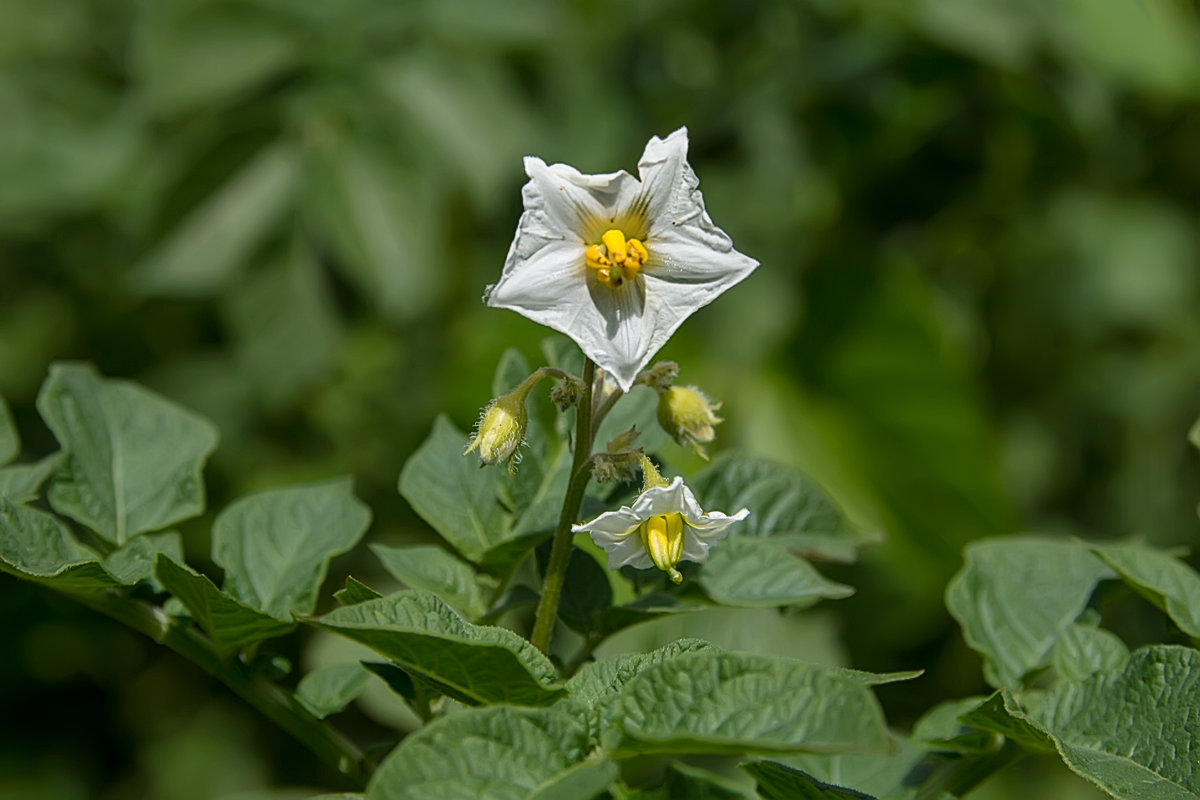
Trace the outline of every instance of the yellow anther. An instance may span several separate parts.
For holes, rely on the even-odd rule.
[[[601,237],[602,243],[589,246],[585,251],[585,263],[588,268],[596,270],[597,281],[602,285],[614,289],[635,278],[648,259],[648,251],[639,239],[626,239],[624,232],[616,228],[605,231]]]
[[[626,246],[627,244],[625,236],[622,231],[615,229],[609,229],[602,235],[601,239],[608,251],[608,255],[615,264],[624,264],[628,254]]]
[[[682,582],[682,576],[676,568],[683,554],[683,536],[684,522],[680,513],[672,513],[651,517],[640,526],[640,534],[643,544],[656,567],[665,572],[674,583]]]
[[[588,267],[594,269],[599,269],[603,267],[610,267],[614,264],[606,255],[603,245],[593,245],[586,249],[585,258],[585,262]]]
[[[630,251],[632,251],[631,255],[635,257],[640,264],[644,264],[648,260],[649,254],[642,242],[637,239],[629,239],[626,243]]]

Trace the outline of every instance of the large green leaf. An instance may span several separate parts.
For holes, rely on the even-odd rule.
[[[767,800],[873,800],[872,796],[848,789],[825,783],[801,770],[771,761],[751,761],[738,765],[754,778],[760,795]]]
[[[647,668],[671,659],[702,651],[719,651],[716,647],[700,639],[680,639],[652,652],[617,656],[587,663],[568,681],[566,687],[568,695],[561,703],[562,707],[569,710],[575,717],[587,719],[591,735],[596,739],[623,713],[621,703],[617,702],[625,685],[634,677]]]
[[[722,543],[711,551],[709,560],[699,572],[699,582],[711,599],[726,605],[750,607],[771,606],[791,606],[808,607],[825,598],[835,599],[848,597],[854,590],[850,587],[826,579],[807,561],[771,540],[751,537],[735,537]]]
[[[321,719],[341,711],[360,694],[365,687],[370,674],[358,663],[349,664],[332,664],[309,673],[304,676],[297,686],[295,695],[297,701],[316,717]]]
[[[1185,563],[1167,553],[1144,545],[1129,544],[1100,546],[1091,548],[1101,559],[1118,572],[1123,579],[1157,606],[1165,611],[1183,632],[1194,638],[1200,638],[1200,575]]]
[[[852,528],[836,505],[814,481],[799,472],[766,460],[739,456],[726,456],[718,459],[690,483],[703,508],[733,513],[742,508],[750,509],[750,516],[738,525],[733,535],[769,537],[787,548],[831,560],[853,561],[860,546],[878,538],[865,535]]]
[[[0,469],[0,497],[6,497],[15,502],[27,502],[37,497],[40,487],[45,483],[58,467],[64,455],[58,451],[32,464],[13,464]]]
[[[562,786],[563,775],[586,758],[587,733],[582,723],[557,710],[496,707],[467,710],[438,720],[405,738],[386,758],[376,772],[367,790],[367,800],[447,800],[451,798],[487,798],[491,800],[528,800],[551,787],[570,788],[580,793],[569,795],[561,791],[547,792],[540,797],[587,800],[609,783],[614,772],[606,767],[595,767],[601,772],[582,775],[581,785]]]
[[[7,404],[4,398],[0,395],[0,466],[6,464],[15,458],[20,450],[20,441]]]
[[[46,585],[63,592],[99,592],[126,583],[101,566],[94,553],[77,542],[63,523],[50,514],[0,497],[0,570]]]
[[[126,583],[134,583],[153,575],[157,558],[160,553],[178,562],[184,561],[184,550],[180,534],[174,530],[135,537],[119,548],[110,553],[104,560],[104,566],[111,574]]]
[[[499,571],[509,568],[545,536],[544,532],[514,529],[512,516],[497,497],[494,475],[488,469],[480,469],[477,458],[462,456],[469,438],[441,415],[435,422],[431,434],[406,463],[400,477],[399,491],[418,513],[468,560]]]
[[[434,593],[470,619],[477,619],[487,609],[488,597],[475,570],[442,548],[435,545],[422,545],[402,547],[391,547],[372,543],[370,547],[390,574],[408,587]]]
[[[160,553],[156,561],[155,575],[164,587],[181,602],[191,616],[222,650],[231,651],[259,641],[284,634],[294,628],[294,622],[281,620],[261,612],[220,591],[210,579]]]
[[[1129,650],[1122,640],[1114,634],[1101,628],[1078,624],[1073,624],[1066,627],[1061,633],[1054,649],[1052,663],[1057,673],[1068,680],[1081,681],[1099,672],[1120,670],[1128,660]]]
[[[605,741],[608,748],[617,752],[742,753],[746,751],[869,751],[889,748],[889,740],[882,712],[865,681],[842,670],[746,653],[702,652],[663,661],[645,668],[626,683],[622,693],[623,737],[618,742]]]
[[[218,515],[213,525],[213,560],[225,569],[225,592],[246,604],[280,619],[291,620],[291,612],[310,614],[315,608],[318,592],[331,558],[350,549],[360,540],[370,521],[370,510],[354,497],[351,479],[345,478],[324,483],[265,491],[237,500]]]
[[[199,513],[205,508],[201,466],[217,444],[217,430],[206,420],[128,381],[102,379],[91,366],[71,363],[54,364],[37,398],[37,408],[65,451],[65,462],[50,484],[48,498],[54,509],[92,528],[100,536],[119,545],[139,533],[156,530]]]
[[[474,625],[465,621],[434,594],[416,591],[403,592],[337,609],[322,617],[307,619],[308,623],[362,643],[430,682],[449,695],[467,703],[511,703],[523,705],[547,705],[562,695],[553,665],[527,641],[507,629]]]
[[[1063,630],[1075,620],[1084,609],[1098,581],[1116,576],[1104,563],[1080,544],[1030,537],[1017,537],[979,541],[966,547],[966,564],[952,579],[946,591],[946,605],[962,627],[966,642],[985,657],[984,675],[992,685],[1003,688],[1019,687],[1025,674],[1048,664],[1055,643]]]
[[[300,155],[291,144],[279,143],[267,147],[194,210],[134,268],[131,277],[137,290],[146,294],[189,297],[209,295],[223,288],[246,262],[251,253],[272,231],[278,219],[292,202],[300,168]]]
[[[1114,796],[1131,800],[1194,800],[1200,796],[1200,763],[1194,755],[1200,736],[1200,679],[1200,652],[1190,648],[1159,645],[1134,651],[1123,670],[1098,672],[1084,682],[1063,681],[1045,692],[1033,693],[1023,700],[1025,717],[1052,737],[1060,754],[1070,768]]]

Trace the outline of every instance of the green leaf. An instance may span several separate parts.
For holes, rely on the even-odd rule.
[[[380,765],[367,789],[367,800],[445,800],[449,798],[484,798],[491,800],[525,800],[543,790],[545,799],[567,796],[551,789],[559,779],[569,781],[563,788],[572,788],[571,779],[580,779],[581,789],[590,790],[610,771],[602,766],[564,778],[563,774],[585,759],[587,738],[584,726],[566,714],[552,709],[529,709],[506,707],[471,709],[439,719],[405,738]],[[586,792],[571,797],[590,798]]]
[[[1116,576],[1104,563],[1080,544],[1029,537],[1016,537],[978,541],[966,547],[966,565],[954,576],[946,590],[946,606],[962,627],[966,642],[985,657],[984,674],[990,684],[1003,688],[1019,687],[1025,674],[1048,664],[1057,637],[1082,613],[1098,581]]]
[[[523,705],[548,705],[562,694],[553,665],[527,641],[511,631],[497,627],[473,625],[465,621],[435,595],[417,591],[404,591],[381,598],[337,609],[322,617],[304,620],[310,624],[360,642],[430,682],[451,697],[470,704],[504,702]]]
[[[967,726],[999,734],[1034,753],[1050,753],[1054,751],[1053,743],[1046,733],[1026,720],[1015,707],[1011,697],[1001,692],[997,692],[976,707],[961,714],[959,720]]]
[[[959,717],[975,710],[988,698],[973,696],[941,702],[922,715],[914,725],[911,736],[912,741],[937,749],[961,753],[986,751],[996,749],[997,738],[992,732],[976,729],[963,723]]]
[[[369,662],[365,661],[361,663],[364,669],[382,679],[390,689],[408,700],[413,700],[417,695],[416,685],[413,678],[409,673],[389,662]]]
[[[593,636],[603,638],[631,626],[668,616],[683,613],[700,612],[712,607],[703,604],[682,601],[673,595],[662,593],[649,593],[625,604],[610,607],[595,616],[593,626],[590,631]]]
[[[172,4],[154,7],[139,17],[138,35],[134,37],[131,61],[147,106],[160,113],[176,113],[214,104],[235,101],[292,65],[302,52],[290,27],[264,13],[262,6],[243,4],[215,7],[204,4]]]
[[[160,553],[178,562],[182,562],[184,558],[183,544],[180,533],[173,531],[138,536],[108,555],[103,562],[107,570],[123,582],[131,584],[153,576],[156,560]]]
[[[267,407],[273,409],[286,407],[335,368],[342,331],[331,291],[313,254],[301,244],[296,244],[283,258],[253,270],[224,297],[223,312],[235,343],[235,353],[243,381],[252,385]]]
[[[204,511],[204,492],[201,474],[202,463],[217,445],[217,431],[208,421],[128,381],[102,379],[91,366],[63,362],[52,366],[37,398],[37,408],[65,451],[65,462],[50,484],[48,498],[54,509],[93,529],[100,536],[118,545],[143,532],[156,530]]]
[[[0,497],[6,497],[15,502],[27,502],[36,498],[41,487],[59,466],[63,459],[62,452],[56,452],[32,464],[15,464],[0,468]]]
[[[1165,552],[1145,545],[1129,544],[1092,547],[1092,551],[1116,571],[1122,579],[1170,616],[1183,632],[1194,638],[1200,638],[1200,575],[1185,563]]]
[[[750,516],[736,527],[733,535],[740,537],[768,537],[791,550],[828,560],[852,562],[861,546],[878,538],[865,535],[854,530],[834,502],[807,476],[781,465],[766,460],[737,456],[720,457],[708,468],[698,475],[690,485],[704,508],[733,513],[744,507],[750,510]]]
[[[718,648],[700,639],[681,639],[649,653],[631,654],[602,659],[584,664],[566,684],[568,696],[559,704],[578,718],[586,718],[593,738],[599,739],[603,733],[622,712],[621,704],[617,701],[625,685],[643,670],[666,661],[699,652],[719,652]]]
[[[529,800],[589,800],[601,794],[619,775],[619,770],[615,762],[606,759],[587,761],[574,765],[544,781],[529,796]]]
[[[6,464],[14,459],[20,451],[20,440],[5,399],[0,395],[0,466]]]
[[[69,593],[101,592],[124,583],[111,574],[99,563],[95,554],[77,542],[64,525],[56,517],[36,509],[14,503],[0,496],[0,570]]]
[[[341,711],[360,694],[365,687],[369,676],[362,666],[356,663],[349,664],[333,664],[316,670],[305,675],[298,684],[295,694],[296,700],[317,718],[321,719]]]
[[[668,766],[662,785],[665,792],[664,800],[748,800],[756,796],[735,782],[709,771],[677,761],[672,761]]]
[[[446,288],[448,271],[441,268],[445,257],[438,245],[444,205],[442,184],[414,171],[409,160],[362,137],[342,137],[332,129],[319,141],[313,142],[309,178],[311,184],[304,198],[311,223],[335,254],[334,264],[386,317],[404,320],[427,311],[436,303]]]
[[[635,426],[639,433],[636,445],[650,452],[660,450],[670,439],[669,435],[662,429],[657,420],[658,394],[652,388],[644,386],[636,386],[617,402],[598,428],[595,439],[597,446],[603,448],[616,436]]]
[[[469,619],[478,619],[487,608],[489,600],[474,569],[436,545],[427,545],[396,547],[372,544],[370,548],[390,574],[410,588],[433,592]]]
[[[502,506],[496,495],[495,478],[487,469],[480,469],[478,459],[462,456],[470,438],[455,428],[445,416],[439,416],[430,435],[406,463],[400,477],[400,492],[421,517],[471,562],[502,572],[511,567],[545,536],[542,532],[514,530],[511,514]]]
[[[736,754],[748,751],[829,751],[886,749],[890,744],[882,712],[866,683],[842,670],[746,653],[703,652],[672,659],[648,667],[629,680],[622,693],[624,738],[607,748],[618,753],[649,752]]]
[[[1081,681],[1098,672],[1120,670],[1129,658],[1129,650],[1121,639],[1109,631],[1095,627],[1077,624],[1072,624],[1063,630],[1054,649],[1052,663],[1059,675],[1071,681]]]
[[[801,770],[771,761],[749,761],[738,766],[754,778],[760,795],[768,800],[873,800],[873,796],[825,783]]]
[[[1200,707],[1200,652],[1190,648],[1161,645],[1134,651],[1123,670],[1098,672],[1083,682],[1062,682],[1043,693],[1031,693],[1024,701],[1025,717],[1052,737],[1064,761],[1071,769],[1116,797],[1131,800],[1194,800],[1200,796],[1200,763],[1193,757],[1200,731],[1196,710]]]
[[[347,606],[384,596],[352,576],[347,576],[344,588],[334,593],[334,597],[340,605]]]
[[[281,620],[263,613],[222,592],[206,577],[160,553],[155,564],[155,574],[164,587],[175,596],[219,648],[225,651],[232,651],[253,643],[287,633],[294,627],[294,622]]]
[[[914,777],[922,774],[917,768],[926,758],[928,752],[905,738],[893,736],[886,751],[869,753],[838,753],[834,754],[806,753],[776,757],[775,761],[803,771],[810,777],[832,789],[836,787],[845,792],[856,792],[889,800],[911,800],[912,794],[909,788]]]
[[[590,554],[578,548],[571,548],[564,583],[570,590],[563,593],[559,603],[558,616],[567,625],[577,632],[587,636],[600,630],[599,618],[611,609],[613,598],[613,590],[606,571]],[[545,559],[540,558],[545,548],[539,548],[539,566],[544,573],[549,557],[547,552]]]
[[[225,287],[260,243],[271,233],[276,223],[292,202],[300,173],[300,157],[294,146],[279,143],[267,147],[193,211],[133,269],[130,278],[140,293],[155,296],[190,297],[207,296]]]
[[[351,549],[366,531],[371,518],[370,510],[354,497],[351,479],[343,478],[330,482],[265,491],[235,501],[215,518],[213,529],[213,560],[225,570],[225,591],[237,600],[277,618],[290,621],[292,612],[309,615],[315,608],[318,592],[332,558]]]
[[[706,564],[700,569],[699,582],[707,594],[718,603],[743,607],[790,606],[809,607],[824,598],[837,599],[851,596],[853,588],[826,579],[807,561],[771,540],[743,536],[729,539],[713,549]]]

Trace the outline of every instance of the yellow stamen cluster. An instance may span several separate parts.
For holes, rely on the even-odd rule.
[[[624,233],[617,229],[609,229],[601,237],[602,244],[596,244],[586,248],[585,261],[588,268],[596,270],[597,281],[610,288],[618,288],[625,282],[634,278],[648,259],[648,253],[644,245],[640,240],[633,238],[626,239]]]
[[[683,533],[685,523],[680,513],[670,513],[665,515],[654,516],[642,523],[639,531],[644,547],[657,568],[667,573],[672,582],[679,584],[682,580],[682,575],[676,568],[683,554]]]

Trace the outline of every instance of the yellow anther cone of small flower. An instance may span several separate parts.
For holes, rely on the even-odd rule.
[[[742,509],[732,515],[703,511],[680,476],[668,483],[643,454],[641,460],[644,479],[643,490],[632,505],[602,514],[587,524],[572,526],[573,532],[587,532],[595,544],[607,551],[611,570],[629,566],[640,569],[657,568],[665,572],[674,583],[682,582],[682,575],[677,568],[681,561],[706,562],[710,548],[724,538],[730,526],[748,516],[748,509]]]

